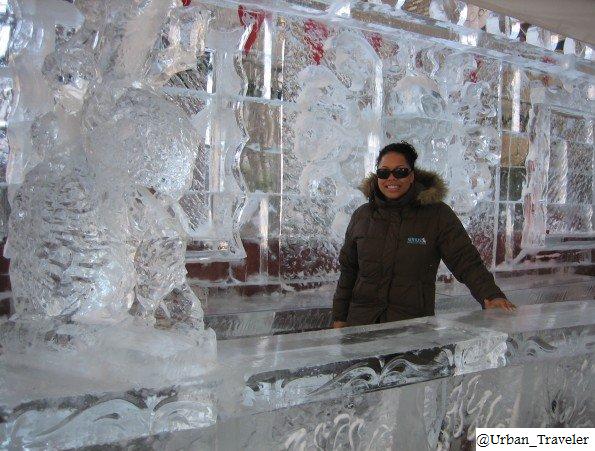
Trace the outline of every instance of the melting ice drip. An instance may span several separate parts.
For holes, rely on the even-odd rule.
[[[169,342],[170,350],[151,350],[142,352],[189,365],[194,372],[201,369],[197,362],[214,357],[215,339],[213,332],[204,329],[201,303],[186,283],[185,256],[187,237],[183,224],[188,223],[178,202],[191,185],[198,138],[192,119],[161,95],[158,89],[173,73],[190,68],[203,44],[208,18],[202,9],[186,8],[171,0],[120,1],[82,0],[62,8],[72,18],[84,16],[74,28],[74,34],[58,43],[51,53],[29,50],[28,59],[34,56],[39,60],[16,68],[40,71],[51,93],[51,102],[22,113],[33,119],[25,145],[11,149],[8,177],[12,190],[8,240],[4,253],[11,259],[10,274],[18,322],[36,323],[34,336],[51,329],[67,337],[82,355],[97,356],[97,346],[122,349],[148,348]],[[23,99],[40,87],[21,84]],[[25,0],[11,5],[16,12],[31,5]],[[152,328],[157,316],[160,328],[174,328],[167,331]],[[181,328],[185,337],[175,338]],[[11,341],[5,334],[3,345]],[[180,358],[191,350],[192,356]]]

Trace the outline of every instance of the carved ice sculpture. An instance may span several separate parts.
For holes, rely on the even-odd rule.
[[[30,171],[12,201],[12,212],[9,224],[9,240],[6,254],[11,257],[10,272],[16,313],[46,316],[73,316],[84,317],[102,312],[108,318],[130,307],[135,283],[130,276],[135,271],[125,237],[126,226],[120,219],[119,224],[110,224],[109,217],[122,208],[113,208],[102,199],[102,192],[82,153],[79,149],[78,155],[71,153],[48,159]]]
[[[380,61],[373,48],[361,33],[344,31],[334,38],[329,38],[324,44],[325,52],[320,65],[310,65],[301,70],[297,76],[300,92],[296,100],[297,112],[293,126],[293,133],[297,138],[292,149],[302,168],[298,183],[299,194],[326,205],[328,221],[335,239],[340,240],[344,235],[354,203],[361,203],[361,195],[356,186],[365,174],[366,153],[370,144],[376,150],[374,145],[380,119],[380,105],[379,90],[375,83],[380,77]]]
[[[60,44],[37,65],[47,82],[54,100],[34,120],[30,130],[30,145],[12,153],[12,181],[14,188],[6,254],[11,260],[10,272],[16,313],[21,317],[60,317],[88,323],[121,321],[134,313],[152,321],[156,315],[175,319],[203,331],[201,303],[186,283],[185,256],[187,237],[181,222],[183,213],[178,201],[191,185],[198,138],[195,128],[183,110],[163,97],[157,90],[168,76],[193,64],[204,39],[207,16],[195,8],[186,9],[169,0],[130,2],[86,0],[75,3],[86,19],[70,38]],[[212,343],[214,337],[209,330],[204,338]],[[171,34],[171,39],[162,39],[162,33]]]

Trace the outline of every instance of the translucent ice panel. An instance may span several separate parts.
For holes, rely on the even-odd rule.
[[[547,208],[547,229],[549,233],[562,233],[560,234],[584,233],[593,231],[593,224],[592,220],[593,214],[593,208],[592,204],[584,205],[549,204]]]
[[[442,0],[431,0],[429,7],[429,14],[431,18],[454,23],[461,25],[466,21],[467,15],[467,5],[464,1]]]
[[[265,192],[270,193],[280,193],[281,189],[281,164],[282,156],[278,153],[261,152],[255,151],[247,147],[241,155],[240,168],[247,187],[249,191]]]
[[[287,283],[303,281],[308,282],[320,282],[331,281],[335,279],[337,275],[340,246],[340,241],[330,241],[325,238],[304,238],[298,237],[286,236],[281,239],[281,276]]]
[[[488,269],[493,265],[494,245],[495,207],[494,203],[482,202],[475,207],[465,225],[472,241],[478,250]]]
[[[551,130],[552,136],[570,141],[592,144],[593,142],[593,123],[591,119],[579,116],[554,112],[551,118]]]
[[[190,232],[189,258],[203,260],[225,261],[242,259],[246,256],[239,235],[240,219],[244,210],[245,197],[241,195],[218,193],[209,194],[194,192],[189,192],[181,198],[180,203],[185,212],[184,225],[186,230]]]

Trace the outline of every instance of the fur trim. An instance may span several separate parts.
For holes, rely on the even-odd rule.
[[[419,204],[422,205],[434,204],[443,201],[448,191],[445,183],[441,177],[436,173],[419,169],[415,169],[415,185],[420,186],[420,191],[416,199]],[[370,173],[361,183],[358,189],[370,200],[374,191],[374,187],[377,182],[377,177],[374,173]]]

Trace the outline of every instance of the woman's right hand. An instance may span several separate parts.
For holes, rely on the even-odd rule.
[[[332,325],[332,328],[335,329],[346,327],[347,327],[347,322],[341,321],[334,321]]]

